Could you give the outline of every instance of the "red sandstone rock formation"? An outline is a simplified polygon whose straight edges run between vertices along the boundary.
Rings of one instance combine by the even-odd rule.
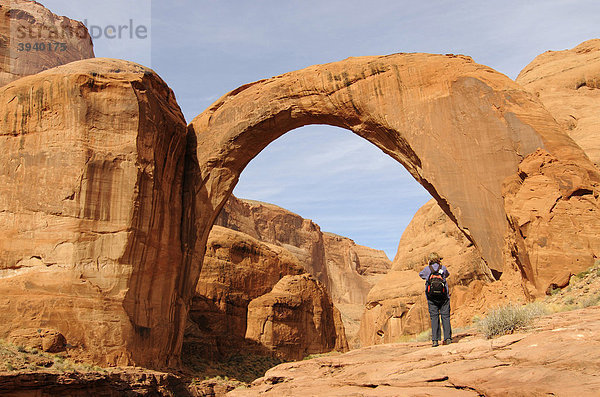
[[[285,359],[301,359],[309,354],[326,352],[337,348],[345,351],[348,347],[344,332],[336,333],[336,329],[343,330],[340,314],[336,312],[324,286],[309,274],[293,276],[285,276],[274,286],[271,292],[251,301],[248,307],[248,325],[245,338],[256,341],[271,350],[278,356]]]
[[[576,164],[560,160],[542,149],[526,157],[520,165],[518,175],[507,181],[504,189],[505,207],[512,231],[507,240],[507,244],[514,253],[518,266],[524,277],[529,293],[537,296],[544,295],[548,288],[558,278],[563,278],[565,274],[578,273],[592,266],[596,258],[600,257],[600,242],[597,235],[600,230],[600,186],[595,177]]]
[[[80,355],[101,364],[165,365],[170,358],[176,362],[180,347],[178,326],[187,316],[187,298],[181,296],[182,261],[180,228],[182,209],[182,190],[186,125],[172,92],[152,70],[129,62],[104,59],[91,59],[76,62],[19,79],[0,89],[0,267],[0,337],[20,328],[51,328],[61,332]]]
[[[278,246],[260,241],[244,233],[214,225],[207,244],[207,252],[190,310],[190,318],[193,322],[187,327],[185,343],[194,344],[194,351],[204,357],[217,358],[221,355],[238,351],[242,349],[250,350],[254,347],[245,343],[247,324],[248,305],[250,301],[270,292],[283,276],[303,274],[305,270],[299,263],[298,259],[285,249]]]
[[[326,264],[323,235],[318,225],[309,219],[305,219],[298,215],[273,204],[241,199],[231,196],[226,205],[220,213],[215,223],[233,230],[239,231],[259,240],[283,247],[297,257],[303,267],[325,285],[329,286],[328,271]]]
[[[57,16],[35,1],[25,0],[0,0],[0,87],[23,76],[31,75],[42,71],[74,61],[94,57],[92,41],[85,26],[81,22],[72,20],[63,16]]]
[[[560,128],[539,102],[517,84],[504,76],[463,56],[416,54],[396,54],[384,57],[361,57],[324,65],[319,65],[243,86],[225,95],[190,124],[197,138],[196,153],[198,167],[194,172],[198,184],[190,189],[197,196],[194,222],[196,230],[205,230],[225,202],[247,163],[272,141],[291,129],[310,123],[325,123],[349,129],[362,136],[402,163],[417,180],[424,185],[444,210],[479,249],[490,268],[503,271],[503,244],[507,223],[503,208],[502,185],[504,179],[514,174],[523,157],[541,147],[566,160],[579,162],[582,168],[593,168],[580,149]],[[193,256],[201,260],[205,240],[199,240]],[[439,142],[444,142],[444,151],[439,151]]]
[[[346,330],[346,335],[352,347],[359,347],[357,336],[360,320],[367,295],[377,279],[388,270],[391,263],[384,252],[359,245],[350,239],[329,233],[323,233],[318,225],[276,205],[249,200],[244,200],[231,196],[216,220],[216,224],[245,233],[268,244],[278,245],[295,256],[306,271],[318,278],[325,286],[334,303],[341,313]],[[269,289],[275,284],[267,283]],[[200,277],[202,283],[204,267]]]
[[[423,185],[481,253],[489,268],[502,273],[501,280],[511,291],[536,292],[561,269],[531,260],[536,251],[550,259],[564,237],[578,252],[570,258],[587,261],[596,255],[595,221],[573,228],[573,222],[588,212],[596,215],[598,172],[537,99],[504,76],[461,55],[397,54],[388,56],[353,58],[325,65],[318,65],[240,87],[221,98],[189,125],[183,179],[184,121],[171,91],[152,71],[124,61],[98,60],[79,61],[10,83],[0,89],[2,158],[0,171],[0,297],[0,336],[20,327],[34,328],[44,324],[64,334],[69,343],[97,362],[160,365],[176,360],[182,342],[188,304],[197,285],[211,225],[233,189],[244,166],[269,143],[291,129],[316,122],[344,127],[369,140],[401,163]],[[538,210],[539,198],[558,189],[554,208]]]
[[[596,165],[600,167],[600,118],[598,112],[598,102],[600,98],[600,39],[594,39],[582,43],[570,50],[556,51],[548,51],[538,56],[522,70],[515,81],[536,95],[559,123],[568,131],[570,136],[582,147],[588,156]]]

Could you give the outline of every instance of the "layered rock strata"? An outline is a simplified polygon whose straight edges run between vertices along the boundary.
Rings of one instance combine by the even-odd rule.
[[[357,336],[361,317],[368,292],[380,276],[388,271],[391,263],[384,252],[360,245],[348,238],[321,231],[319,226],[310,220],[272,204],[238,198],[231,196],[216,220],[216,224],[241,233],[265,243],[269,246],[275,245],[293,255],[306,272],[313,274],[325,287],[335,306],[340,310],[348,339],[351,347],[359,347],[359,342]],[[211,241],[215,232],[214,227],[209,238],[209,247],[205,259],[212,262]],[[196,303],[202,300],[203,293],[197,289]],[[206,272],[202,269],[199,285],[203,284]],[[246,290],[239,290],[233,294],[248,294]],[[224,231],[217,229],[222,237]],[[270,288],[275,284],[265,283]],[[282,271],[282,275],[289,274]],[[245,318],[238,320],[245,322]]]

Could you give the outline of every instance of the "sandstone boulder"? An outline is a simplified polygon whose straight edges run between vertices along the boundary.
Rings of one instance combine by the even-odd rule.
[[[274,286],[271,292],[251,301],[248,307],[248,325],[246,333],[246,338],[253,340],[270,349],[278,356],[285,359],[299,360],[310,354],[327,352],[337,347],[347,351],[347,344],[344,333],[336,334],[336,330],[342,330],[341,319],[334,311],[334,307],[323,285],[309,274],[294,276],[285,276]]]
[[[182,185],[186,131],[185,121],[171,90],[153,71],[130,62],[105,59],[90,59],[75,62],[20,79],[0,88],[0,278],[0,338],[19,328],[52,328],[63,334],[73,347],[70,352],[104,365],[129,364],[162,366],[177,359],[181,343],[179,338],[187,313],[187,299],[181,296],[180,278],[184,274],[181,249]]]
[[[582,147],[588,156],[596,165],[600,167],[600,117],[597,104],[600,100],[600,39],[594,39],[582,43],[571,49],[560,51],[548,51],[538,56],[522,70],[515,81],[536,95],[559,123],[568,131],[570,136]]]
[[[16,329],[10,333],[7,340],[14,345],[26,347],[31,349],[35,348],[46,352],[55,353],[65,351],[67,342],[64,336],[59,331],[48,329]]]
[[[62,16],[57,16],[37,2],[29,0],[0,0],[0,86],[6,85],[13,80],[74,61],[94,57],[92,40],[84,24]]]

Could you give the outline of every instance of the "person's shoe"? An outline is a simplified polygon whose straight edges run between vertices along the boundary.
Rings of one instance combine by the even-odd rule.
[[[437,340],[433,340],[435,341],[432,341],[432,347],[438,347],[439,345],[438,341]]]
[[[444,345],[448,345],[452,343],[452,339],[450,338],[445,340],[444,341]]]

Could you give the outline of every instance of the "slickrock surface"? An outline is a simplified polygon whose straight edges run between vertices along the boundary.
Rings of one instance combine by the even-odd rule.
[[[284,276],[274,287],[271,292],[251,301],[248,307],[248,325],[246,333],[246,338],[257,342],[271,350],[280,358],[300,360],[310,354],[326,352],[337,348],[343,351],[348,349],[339,312],[335,310],[332,302],[326,291],[325,287],[309,274]],[[336,336],[336,330],[341,331]]]
[[[186,125],[172,91],[153,71],[131,62],[105,59],[91,59],[75,62],[16,80],[0,89],[0,315],[0,337],[20,328],[51,328],[63,334],[75,353],[101,364],[165,365],[168,360],[177,360],[185,320],[187,299],[182,297],[178,281],[183,273],[181,248],[182,190]]]
[[[568,131],[570,135],[583,149],[596,166],[600,166],[600,115],[598,111],[598,104],[600,100],[600,39],[593,39],[584,42],[569,50],[557,51],[548,51],[538,56],[521,71],[516,81],[528,90],[537,95],[544,105],[552,114],[557,121]]]
[[[57,16],[37,2],[28,0],[0,0],[0,87],[23,76],[31,75],[47,69],[62,65],[70,62],[94,57],[92,40],[84,24],[63,16]]]
[[[268,371],[263,378],[257,379],[250,389],[232,391],[228,396],[252,396],[261,395],[284,396],[463,396],[597,396],[600,388],[600,375],[597,370],[600,365],[600,306],[546,316],[539,320],[531,331],[505,336],[490,340],[466,335],[455,344],[433,348],[427,343],[390,344],[364,348],[347,353],[280,365]]]

